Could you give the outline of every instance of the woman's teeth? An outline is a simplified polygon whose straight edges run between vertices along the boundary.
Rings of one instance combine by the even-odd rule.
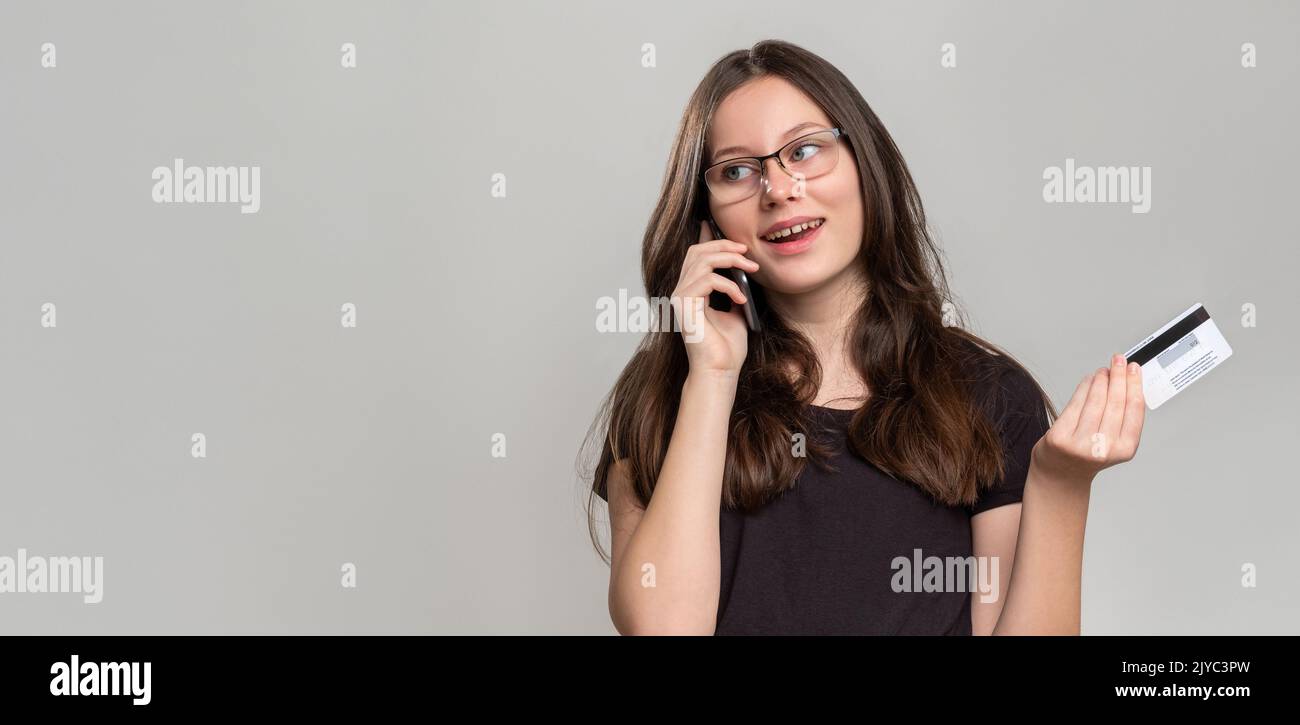
[[[759,237],[765,241],[774,242],[779,241],[792,235],[820,226],[825,220],[821,218],[815,220],[784,229],[769,235]]]

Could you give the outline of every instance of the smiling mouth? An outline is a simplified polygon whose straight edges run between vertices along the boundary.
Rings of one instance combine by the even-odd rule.
[[[812,221],[801,224],[773,234],[760,236],[759,238],[766,242],[780,244],[799,240],[807,236],[817,229],[825,222],[825,218],[819,218]]]

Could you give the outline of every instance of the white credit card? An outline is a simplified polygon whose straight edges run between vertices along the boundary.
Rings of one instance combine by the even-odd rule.
[[[1126,361],[1139,363],[1142,367],[1143,391],[1147,406],[1152,411],[1216,367],[1232,354],[1232,349],[1202,305],[1197,303],[1157,330],[1125,353]]]

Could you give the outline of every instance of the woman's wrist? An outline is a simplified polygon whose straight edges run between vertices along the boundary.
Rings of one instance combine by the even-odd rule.
[[[721,370],[689,370],[686,380],[688,384],[694,381],[704,385],[713,385],[721,387],[729,386],[734,388],[738,382],[739,375],[739,371]]]
[[[1094,476],[1072,475],[1050,470],[1036,462],[1031,462],[1026,481],[1026,488],[1032,488],[1040,494],[1056,501],[1087,501],[1090,496]]]
[[[1096,475],[1095,471],[1052,464],[1056,462],[1042,450],[1042,440],[1031,450],[1030,471],[1034,473],[1033,477],[1039,484],[1040,488],[1067,491],[1089,490]]]
[[[689,371],[683,386],[683,397],[693,396],[700,396],[715,400],[724,401],[730,406],[734,399],[739,377],[738,372],[709,370]]]

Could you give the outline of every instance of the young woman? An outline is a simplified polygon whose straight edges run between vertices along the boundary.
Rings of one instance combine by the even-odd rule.
[[[907,165],[880,120],[845,76],[823,59],[789,42],[765,41],[720,58],[692,95],[678,131],[660,199],[643,240],[643,274],[649,296],[672,299],[676,330],[648,334],[603,404],[586,442],[600,445],[591,491],[608,502],[611,528],[609,611],[620,633],[777,634],[1078,634],[1082,553],[1091,481],[1101,469],[1134,457],[1145,411],[1140,374],[1119,355],[1081,380],[1060,415],[1031,375],[1006,352],[952,323],[944,270]],[[752,297],[744,296],[727,269],[743,270],[752,282]],[[754,305],[761,328],[750,332],[740,305]],[[730,298],[729,312],[707,304],[714,292]],[[706,209],[726,238],[714,239],[704,218]]]

